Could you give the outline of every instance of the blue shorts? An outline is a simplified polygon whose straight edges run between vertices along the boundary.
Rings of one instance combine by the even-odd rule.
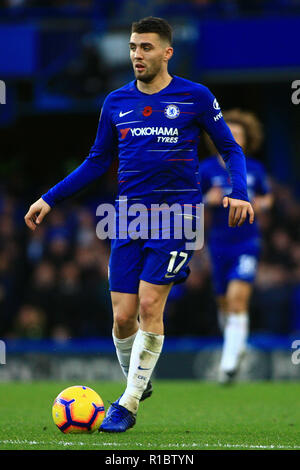
[[[239,244],[228,244],[220,242],[217,244],[211,243],[209,247],[212,265],[212,277],[215,291],[217,295],[224,295],[227,289],[228,283],[233,280],[239,280],[251,283],[253,283],[256,275],[259,256],[260,254],[260,245],[258,239],[252,239]]]
[[[195,250],[186,250],[186,239],[139,239],[135,240],[128,238],[124,240],[120,239],[111,240],[111,251],[109,263],[109,287],[110,291],[138,294],[140,280],[159,285],[164,285],[172,283],[177,284],[185,281],[190,272],[188,264]]]

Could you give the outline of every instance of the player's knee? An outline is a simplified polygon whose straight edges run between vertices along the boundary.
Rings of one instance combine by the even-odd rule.
[[[136,321],[136,317],[132,315],[125,311],[118,311],[114,312],[114,322],[118,328],[118,330],[122,330],[127,329],[134,325]]]
[[[227,307],[229,312],[234,313],[238,313],[246,311],[248,307],[247,303],[247,299],[245,299],[245,297],[241,295],[237,295],[233,296],[230,296],[227,300]]]
[[[151,318],[156,315],[159,305],[159,300],[160,302],[159,296],[158,296],[154,294],[147,294],[140,297],[140,316],[144,318],[144,319],[149,318]]]

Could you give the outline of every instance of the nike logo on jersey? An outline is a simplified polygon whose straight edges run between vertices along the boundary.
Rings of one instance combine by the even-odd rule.
[[[175,277],[175,275],[167,274],[166,273],[165,278],[170,278]]]
[[[122,113],[124,112],[120,111],[119,113],[119,117],[122,117],[133,112],[133,110],[131,110],[127,112]]]
[[[138,366],[138,369],[141,370],[150,370],[150,368],[143,368],[140,366]]]

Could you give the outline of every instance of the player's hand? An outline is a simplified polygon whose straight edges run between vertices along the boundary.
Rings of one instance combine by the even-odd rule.
[[[205,202],[210,205],[216,206],[217,205],[218,206],[222,204],[223,194],[223,192],[221,188],[216,186],[214,186],[206,193],[205,198]]]
[[[45,216],[50,212],[51,208],[42,198],[39,198],[35,203],[30,206],[29,210],[25,216],[24,219],[26,224],[30,229],[34,231],[38,225],[40,225]]]
[[[228,221],[229,227],[233,227],[240,226],[244,223],[249,214],[249,221],[251,225],[254,221],[254,211],[250,203],[246,201],[232,198],[225,196],[223,199],[223,207],[226,208],[229,206],[229,217]]]

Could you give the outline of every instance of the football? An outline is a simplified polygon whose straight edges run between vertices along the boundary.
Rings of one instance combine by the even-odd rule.
[[[64,390],[55,398],[52,409],[52,415],[55,425],[64,433],[91,433],[98,429],[104,418],[105,411],[103,402],[100,396],[92,389],[86,386],[78,385],[69,387]]]

